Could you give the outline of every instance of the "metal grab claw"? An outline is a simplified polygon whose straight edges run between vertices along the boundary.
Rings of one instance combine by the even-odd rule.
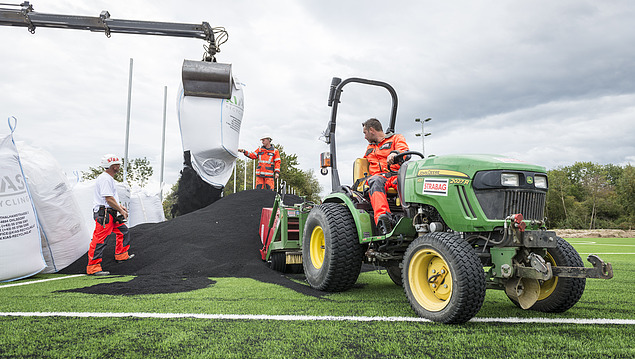
[[[588,261],[593,265],[599,276],[595,278],[607,279],[611,279],[613,276],[613,272],[611,263],[606,263],[595,254],[592,254],[587,257],[587,261]]]

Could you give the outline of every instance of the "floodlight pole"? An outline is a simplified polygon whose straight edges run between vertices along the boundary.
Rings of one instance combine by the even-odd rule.
[[[165,145],[166,123],[167,97],[167,86],[164,86],[164,94],[163,115],[162,138],[161,160],[160,179],[160,198],[161,202],[163,201],[162,192],[163,194],[164,178],[164,173],[165,151]]]
[[[126,127],[125,142],[124,161],[123,168],[124,166],[123,177],[123,181],[125,185],[127,182],[127,173],[128,159],[129,131],[130,123],[131,101],[132,82],[133,64],[133,58],[130,58],[129,79],[128,93],[127,114]]]
[[[429,118],[422,120],[418,118],[414,120],[416,121],[414,122],[420,122],[422,127],[421,133],[417,133],[414,135],[418,137],[420,136],[422,140],[422,153],[425,158],[425,137],[431,135],[431,133],[426,133],[424,127],[425,122],[431,121],[431,118]]]

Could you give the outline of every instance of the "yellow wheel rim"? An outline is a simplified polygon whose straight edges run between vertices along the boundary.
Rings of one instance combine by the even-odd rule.
[[[325,249],[325,245],[324,232],[320,226],[316,226],[313,230],[311,235],[310,242],[310,258],[312,263],[315,268],[320,269],[324,263]]]
[[[417,302],[425,309],[429,311],[439,311],[445,308],[448,304],[452,294],[452,275],[446,262],[438,252],[428,249],[420,250],[414,254],[410,262],[408,270],[408,281],[413,295]]]
[[[541,282],[538,299],[536,300],[542,300],[550,296],[554,291],[557,285],[558,281],[558,277],[554,276],[547,281]],[[548,253],[545,257],[545,261],[551,263],[552,267],[557,265],[557,264],[553,257]]]

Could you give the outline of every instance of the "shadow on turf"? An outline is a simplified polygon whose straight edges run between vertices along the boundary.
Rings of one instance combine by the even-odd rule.
[[[60,292],[77,292],[89,294],[126,295],[163,294],[187,292],[211,286],[217,282],[205,277],[187,277],[164,275],[145,275],[138,276],[129,281],[103,283],[87,287],[57,291]],[[103,279],[124,276],[109,276]]]

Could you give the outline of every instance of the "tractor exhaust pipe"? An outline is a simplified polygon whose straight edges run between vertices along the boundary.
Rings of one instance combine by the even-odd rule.
[[[182,81],[185,96],[190,96],[212,98],[227,99],[231,98],[233,83],[231,64],[224,64],[213,62],[184,60],[182,70]]]

